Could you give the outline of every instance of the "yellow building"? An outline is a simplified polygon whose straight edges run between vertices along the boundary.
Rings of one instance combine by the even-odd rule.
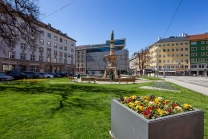
[[[190,55],[189,45],[189,41],[187,37],[185,36],[183,37],[171,37],[158,40],[157,42],[150,46],[150,51],[149,49],[150,57],[150,68],[154,69],[156,71],[156,75],[158,72],[160,75],[165,73],[167,75],[188,75],[190,68],[190,58],[189,53]]]

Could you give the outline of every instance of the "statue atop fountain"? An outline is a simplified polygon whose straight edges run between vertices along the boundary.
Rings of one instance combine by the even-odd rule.
[[[105,70],[104,74],[102,78],[110,78],[110,74],[114,74],[114,78],[120,78],[120,73],[118,72],[117,63],[117,59],[121,57],[120,56],[115,54],[114,45],[114,41],[115,43],[114,38],[114,29],[111,34],[110,47],[110,54],[108,55],[103,56],[108,60],[108,64]]]

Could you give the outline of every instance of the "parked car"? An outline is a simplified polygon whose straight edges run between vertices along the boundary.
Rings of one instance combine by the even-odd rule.
[[[14,77],[12,76],[7,75],[4,73],[0,73],[0,79],[1,81],[10,80],[14,80]]]
[[[16,79],[28,79],[33,77],[29,75],[24,74],[26,73],[22,73],[15,71],[13,71],[9,73],[9,76],[13,76],[15,80]]]
[[[54,75],[49,74],[44,72],[39,72],[38,74],[42,75],[44,78],[54,78]]]
[[[44,76],[39,74],[35,72],[29,71],[23,71],[23,73],[29,76],[32,76],[32,78],[44,78]]]
[[[48,74],[55,76],[53,77],[56,78],[60,78],[61,76],[60,75],[55,73],[49,72]]]
[[[56,72],[56,74],[60,75],[62,77],[67,77],[70,76],[66,73],[62,72]]]

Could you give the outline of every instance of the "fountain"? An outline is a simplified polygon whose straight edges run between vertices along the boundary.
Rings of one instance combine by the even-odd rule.
[[[117,59],[121,57],[120,56],[115,54],[114,45],[114,41],[115,43],[114,38],[114,32],[113,30],[111,34],[110,47],[110,54],[108,55],[103,56],[108,60],[108,64],[106,68],[103,76],[101,77],[104,78],[110,78],[110,74],[114,74],[114,78],[117,79],[115,78],[120,78],[120,73],[118,72],[117,63]]]

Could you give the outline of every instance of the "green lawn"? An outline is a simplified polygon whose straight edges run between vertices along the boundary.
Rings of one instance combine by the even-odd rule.
[[[51,79],[40,82],[16,82],[9,84],[0,84],[0,138],[9,139],[28,139],[32,138],[37,139],[104,139],[110,139],[109,132],[111,128],[110,125],[111,119],[110,115],[111,103],[112,98],[117,98],[128,95],[145,95],[152,94],[182,103],[190,103],[195,107],[203,110],[205,119],[204,132],[205,138],[208,138],[208,97],[204,95],[182,88],[177,86],[181,91],[181,93],[170,92],[166,91],[152,91],[141,89],[138,87],[153,84],[151,83],[122,85],[103,85],[83,83],[70,83],[66,77],[61,79]]]
[[[163,80],[161,78],[155,77],[142,76],[139,76],[139,78],[141,78],[151,80]]]

